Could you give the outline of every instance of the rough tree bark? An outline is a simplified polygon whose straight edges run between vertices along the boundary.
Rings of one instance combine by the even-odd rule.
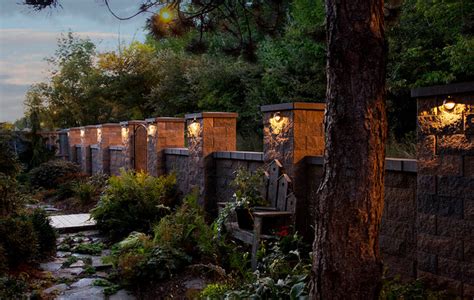
[[[327,65],[327,109],[325,118],[326,142],[324,176],[316,198],[316,220],[311,295],[313,299],[374,299],[378,298],[382,268],[379,252],[378,239],[383,206],[386,127],[385,98],[385,83],[387,50],[384,32],[383,0],[326,0],[328,52]]]

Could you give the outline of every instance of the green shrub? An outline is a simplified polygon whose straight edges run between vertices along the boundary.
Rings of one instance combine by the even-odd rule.
[[[203,210],[197,203],[198,194],[196,192],[187,196],[176,212],[164,217],[154,229],[154,242],[161,247],[169,249],[182,249],[187,253],[194,256],[203,255],[209,255],[217,250],[213,242],[213,232],[210,226],[206,224],[204,216],[205,214]]]
[[[36,210],[29,214],[24,214],[8,216],[0,219],[0,265],[4,260],[3,264],[10,268],[14,268],[23,263],[31,264],[36,262],[40,259],[44,258],[51,254],[55,251],[56,243],[56,233],[50,224],[45,213],[41,210]]]
[[[17,181],[13,177],[5,175],[4,173],[0,173],[0,217],[5,216],[17,211],[22,206],[24,199],[18,190],[18,185]]]
[[[69,178],[74,178],[74,175],[79,173],[80,171],[79,167],[74,163],[62,160],[54,160],[43,163],[29,172],[30,180],[31,185],[35,187],[52,188],[56,188],[60,183],[64,183],[64,179]]]
[[[0,220],[0,243],[5,250],[8,261],[8,265],[10,268],[15,267],[23,263],[30,263],[35,261],[40,255],[38,237],[32,222],[26,215],[20,215],[22,216],[6,217]]]
[[[0,299],[28,299],[27,293],[28,286],[26,282],[22,280],[8,276],[0,277]]]
[[[39,249],[38,249],[41,259],[49,255],[54,253],[56,249],[56,233],[51,225],[46,213],[42,209],[37,209],[31,214],[30,218],[37,236],[38,243]]]
[[[96,255],[100,255],[102,251],[104,248],[104,244],[99,242],[99,243],[84,244],[80,244],[72,250],[74,251],[72,252],[83,254]]]
[[[157,178],[150,176],[145,173],[136,173],[122,171],[120,177],[111,177],[106,188],[97,205],[91,212],[92,217],[97,221],[98,228],[107,235],[111,240],[118,240],[126,236],[132,231],[149,232],[151,231],[153,224],[157,223],[163,216],[169,212],[169,207],[173,206],[176,200],[176,175],[161,176]]]
[[[72,190],[74,195],[78,198],[83,205],[88,204],[92,202],[97,192],[97,188],[92,184],[88,182],[75,182],[72,186]]]
[[[215,300],[222,299],[223,299],[224,294],[229,290],[232,288],[229,285],[220,283],[215,283],[207,285],[202,291],[201,290],[200,297],[201,299],[212,300],[217,299]]]

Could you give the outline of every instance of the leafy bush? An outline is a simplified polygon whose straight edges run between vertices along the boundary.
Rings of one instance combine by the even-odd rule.
[[[53,160],[44,163],[33,169],[29,172],[30,180],[31,185],[37,187],[50,188],[54,188],[58,186],[58,184],[62,182],[64,178],[73,177],[72,175],[79,173],[80,171],[79,167],[74,163],[62,160]]]
[[[34,262],[40,255],[38,237],[31,221],[27,216],[23,215],[21,216],[7,217],[0,220],[0,243],[5,250],[8,261],[8,266],[12,268],[17,266],[22,263],[27,263]]]
[[[198,194],[195,192],[186,197],[181,205],[176,212],[164,217],[154,229],[154,242],[161,247],[168,249],[182,249],[187,253],[191,255],[211,255],[215,249],[213,242],[213,232],[209,225],[206,224],[204,217],[205,214],[203,210],[197,203]]]
[[[4,174],[5,173],[0,173],[0,216],[5,216],[14,212],[18,210],[22,206],[24,198],[18,191],[18,184],[16,180],[12,177]]]
[[[92,184],[88,182],[77,182],[72,185],[72,190],[75,196],[80,200],[81,204],[88,204],[92,202],[94,197],[95,196],[97,192],[97,188]]]
[[[28,286],[26,282],[22,280],[8,276],[0,277],[0,299],[27,299],[27,290]]]
[[[119,277],[123,285],[129,285],[133,286],[139,284],[148,283],[155,280],[161,280],[169,278],[180,270],[192,259],[179,249],[169,248],[163,248],[154,244],[150,237],[142,233],[133,232],[126,239],[116,245],[111,256],[112,263],[117,267]]]
[[[25,214],[9,216],[0,219],[0,261],[4,260],[4,264],[13,269],[23,263],[34,263],[50,254],[55,250],[56,244],[56,238],[54,229],[50,225],[46,215],[42,210],[36,210],[31,214]]]
[[[153,224],[157,223],[163,216],[169,212],[169,207],[175,204],[176,196],[176,178],[174,174],[156,178],[143,173],[137,173],[122,171],[120,177],[111,177],[106,188],[97,205],[91,212],[92,217],[97,221],[98,228],[113,240],[117,240],[126,236],[132,231],[149,232],[151,231]]]
[[[200,296],[201,299],[221,299],[223,295],[224,295],[226,291],[230,290],[230,286],[226,284],[217,283],[213,283],[208,285],[201,291]]]
[[[84,244],[80,244],[72,250],[76,253],[85,254],[96,255],[100,255],[102,251],[104,248],[104,244],[99,242],[99,243]]]
[[[30,218],[37,236],[38,244],[38,250],[41,258],[53,253],[56,249],[56,232],[50,224],[49,220],[45,212],[41,209],[37,209],[31,214]]]

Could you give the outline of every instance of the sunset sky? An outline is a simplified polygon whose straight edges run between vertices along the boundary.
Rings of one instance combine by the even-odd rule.
[[[57,45],[57,40],[60,35],[70,30],[82,37],[88,37],[95,42],[99,51],[113,50],[117,48],[119,41],[127,43],[133,40],[144,41],[146,33],[143,29],[147,16],[142,14],[128,21],[120,21],[114,18],[108,11],[101,0],[61,0],[62,7],[37,12],[19,4],[22,0],[0,0],[0,122],[7,121],[12,122],[19,118],[23,115],[23,104],[25,93],[31,84],[43,81],[47,78],[48,66],[44,59],[53,55]],[[110,0],[111,6],[118,15],[127,16],[135,12],[137,8],[134,1],[126,0]]]

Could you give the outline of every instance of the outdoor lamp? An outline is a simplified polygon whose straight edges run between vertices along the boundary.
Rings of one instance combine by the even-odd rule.
[[[157,128],[157,126],[152,124],[148,125],[148,135],[153,136],[155,135]]]
[[[453,97],[449,96],[443,101],[443,105],[444,109],[448,110],[449,111],[453,110],[456,105],[456,104],[452,98]]]
[[[200,125],[196,120],[196,118],[194,118],[194,119],[188,127],[188,132],[191,138],[192,137],[198,137],[200,129]]]
[[[281,117],[280,112],[276,112],[274,115],[274,118],[276,122],[280,122],[281,121]]]
[[[80,129],[80,136],[82,139],[85,135],[85,129]]]

